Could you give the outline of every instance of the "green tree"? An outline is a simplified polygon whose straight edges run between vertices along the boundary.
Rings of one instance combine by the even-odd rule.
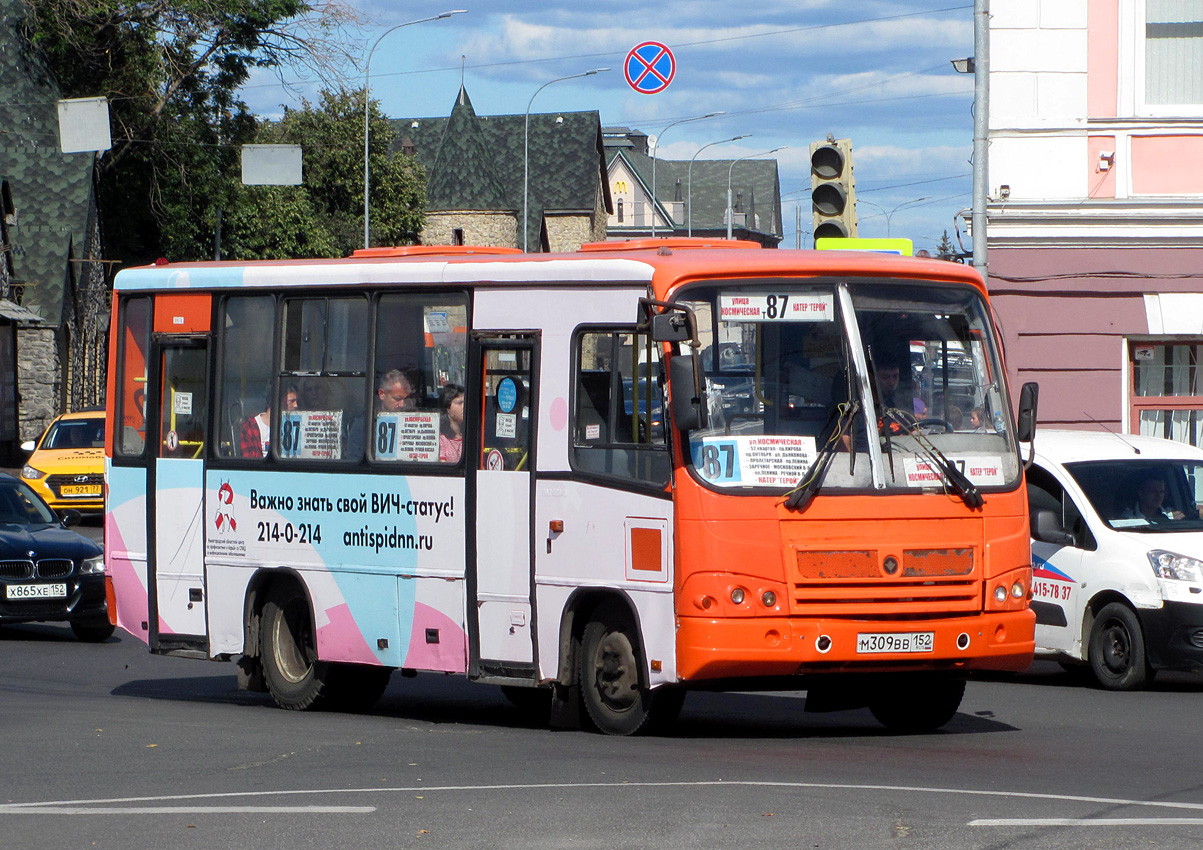
[[[303,154],[303,185],[280,188],[242,187],[223,230],[223,253],[232,258],[343,256],[363,245],[363,90],[325,89],[317,106],[305,101],[300,109],[287,111],[282,121],[260,125],[256,143],[301,145]],[[395,133],[375,100],[369,103],[369,146],[372,242],[376,245],[411,244],[424,224],[425,173],[413,156],[390,152]]]
[[[959,262],[960,258],[945,228],[940,241],[935,248],[937,254],[937,258],[948,261]]]
[[[254,68],[298,66],[329,73],[351,59],[337,44],[342,28],[354,19],[348,8],[336,0],[26,0],[24,28],[31,45],[44,56],[65,97],[106,96],[110,104],[114,146],[98,160],[98,186],[106,257],[127,263],[144,262],[164,253],[173,259],[198,259],[211,255],[218,210],[230,203],[236,191],[237,146],[254,138],[256,122],[235,94]]]

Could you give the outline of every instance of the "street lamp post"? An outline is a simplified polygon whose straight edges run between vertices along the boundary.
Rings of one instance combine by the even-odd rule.
[[[687,172],[687,235],[692,237],[692,210],[691,187],[691,178],[692,166],[694,161],[700,153],[709,147],[739,140],[751,137],[752,134],[745,134],[706,144],[697,150],[690,160]]]
[[[428,17],[399,24],[387,30],[377,39],[368,52],[365,64],[364,109],[364,248],[370,247],[370,204],[369,200],[370,184],[369,151],[369,113],[370,91],[370,65],[373,53],[385,37],[395,30],[405,27],[426,22],[447,18],[457,14],[466,13],[467,10],[452,10]]]
[[[740,161],[751,158],[771,154],[787,148],[789,146],[783,146],[766,151],[747,155],[732,161],[729,170],[726,213],[727,227],[726,239],[731,240],[733,237],[732,181],[733,169],[735,164]]]
[[[901,208],[928,200],[927,196],[904,202],[898,205],[888,212],[882,207],[873,202],[858,200],[858,203],[864,203],[879,209],[886,218],[887,224],[887,239],[891,234],[891,222],[893,214],[897,212]]]
[[[658,201],[656,186],[656,168],[658,148],[663,135],[669,129],[679,124],[702,120],[727,114],[721,110],[702,115],[678,120],[667,125],[656,138],[656,143],[652,150],[652,180],[651,193],[652,199],[651,222],[651,236],[655,239],[656,223],[656,208]]]
[[[586,77],[610,70],[609,68],[597,68],[580,73],[557,78],[549,81],[540,86],[532,96],[526,110],[524,136],[524,184],[522,218],[523,240],[523,254],[528,251],[528,206],[529,184],[529,122],[530,110],[535,98],[544,88],[557,82],[578,78]]]

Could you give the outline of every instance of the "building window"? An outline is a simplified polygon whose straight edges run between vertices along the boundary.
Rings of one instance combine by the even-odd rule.
[[[617,200],[617,221],[621,224],[624,220],[624,203],[622,199]]]
[[[1203,447],[1203,372],[1200,368],[1203,343],[1176,342],[1138,342],[1130,344],[1130,360],[1132,368],[1131,423],[1139,434],[1167,438]]]
[[[464,232],[462,228],[453,228],[452,235],[452,244],[458,246],[462,246],[465,244],[464,237]]]
[[[1143,84],[1138,86],[1138,100],[1143,103],[1142,114],[1153,115],[1198,114],[1203,111],[1203,77],[1196,70],[1203,65],[1203,0],[1137,0],[1138,74],[1143,75]]]

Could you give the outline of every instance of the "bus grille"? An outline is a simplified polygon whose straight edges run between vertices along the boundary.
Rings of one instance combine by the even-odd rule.
[[[791,613],[798,615],[828,617],[897,618],[977,613],[982,609],[982,591],[973,548],[903,549],[892,574],[883,563],[887,556],[875,550],[797,550]]]

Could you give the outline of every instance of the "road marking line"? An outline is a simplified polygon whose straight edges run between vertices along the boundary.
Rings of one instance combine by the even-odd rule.
[[[217,814],[254,813],[270,814],[301,813],[366,814],[376,811],[376,806],[217,806],[213,807],[191,806],[125,807],[16,805],[8,806],[0,805],[0,814],[38,815],[157,814],[194,814],[198,815]]]
[[[1018,827],[1103,826],[1140,826],[1203,825],[1203,818],[1032,818],[1030,819],[979,819],[968,822],[968,826],[1003,827],[1013,826]]]
[[[473,785],[409,786],[202,793],[79,800],[46,801],[0,805],[0,814],[23,814],[52,809],[86,809],[125,804],[273,797],[360,794],[378,795],[447,792],[612,789],[755,787],[764,788],[886,792],[930,794],[1085,803],[1099,805],[1189,810],[1203,813],[1203,802],[1159,801],[1031,792],[895,785],[744,780],[700,780],[700,781],[544,783],[518,783]],[[272,811],[287,811],[290,807],[270,807]],[[305,810],[318,812],[320,806]],[[114,809],[102,808],[106,812]]]

